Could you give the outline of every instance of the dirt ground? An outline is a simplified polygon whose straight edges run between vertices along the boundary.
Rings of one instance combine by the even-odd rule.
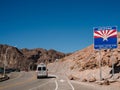
[[[99,68],[87,70],[81,71],[79,71],[79,68],[73,69],[71,69],[71,66],[74,65],[74,62],[70,60],[66,60],[68,61],[57,61],[48,65],[48,70],[49,68],[50,73],[66,73],[66,75],[69,79],[70,76],[72,76],[72,79],[70,79],[79,83],[83,83],[87,85],[91,85],[95,86],[93,85],[100,87],[98,88],[103,88],[105,90],[120,90],[120,73],[118,73],[114,74],[114,80],[111,73],[111,71],[112,69],[106,66],[104,67],[102,67],[102,75],[103,81],[100,81],[100,70]],[[109,85],[105,84],[99,84],[102,83],[106,80],[110,81],[109,82]],[[89,80],[93,79],[94,77],[95,81],[91,82]],[[86,80],[84,83],[83,80],[86,79]]]

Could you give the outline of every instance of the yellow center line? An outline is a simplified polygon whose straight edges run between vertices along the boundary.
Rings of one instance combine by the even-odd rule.
[[[34,73],[33,77],[32,77],[29,79],[24,81],[11,84],[4,86],[0,87],[0,90],[7,88],[8,88],[21,85],[31,81],[35,80],[36,76]]]

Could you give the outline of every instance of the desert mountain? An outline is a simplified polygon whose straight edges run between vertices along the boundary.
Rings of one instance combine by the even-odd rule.
[[[98,51],[94,50],[93,45],[91,45],[86,48],[75,52],[70,55],[65,57],[60,60],[60,62],[56,63],[57,71],[65,72],[67,76],[71,76],[71,75],[76,77],[79,78],[84,79],[88,78],[88,81],[90,78],[91,81],[91,76],[93,80],[98,79],[99,79],[99,63],[100,59],[98,58],[100,58],[99,51]],[[112,60],[114,64],[115,75],[116,73],[117,77],[120,77],[120,75],[118,75],[120,71],[120,33],[118,33],[118,48],[113,50],[102,50],[100,51],[101,53],[101,60],[102,72],[103,78],[109,78],[111,76],[112,66]],[[50,68],[52,65],[51,63]],[[57,66],[58,63],[59,66]],[[53,66],[55,66],[54,64]]]
[[[4,63],[6,57],[7,63],[7,67],[15,68],[26,69],[30,68],[34,69],[36,65],[37,64],[41,62],[46,62],[44,63],[52,62],[57,59],[59,59],[65,57],[65,54],[52,49],[51,50],[47,50],[42,48],[30,49],[25,49],[27,48],[23,49],[18,49],[18,48],[6,45],[0,45],[0,67],[3,67],[3,63]]]
[[[80,71],[88,69],[97,68],[99,67],[99,57],[100,57],[99,53],[100,55],[99,51],[95,51],[93,47],[93,45],[90,46],[82,50],[80,50],[76,52],[71,55],[64,58],[64,60],[70,60],[70,59],[75,63],[72,67],[72,69],[80,68],[79,69]],[[102,58],[101,62],[102,66],[107,66],[111,67],[112,66],[112,59],[113,60],[114,65],[115,63],[115,67],[120,66],[120,33],[118,33],[118,48],[113,50],[101,50],[101,60]],[[112,57],[112,58],[111,60],[111,55]]]

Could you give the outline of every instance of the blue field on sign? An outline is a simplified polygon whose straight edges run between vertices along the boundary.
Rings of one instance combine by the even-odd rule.
[[[103,41],[103,38],[94,38],[94,48],[97,49],[108,49],[117,48],[117,38],[108,38],[107,40]]]

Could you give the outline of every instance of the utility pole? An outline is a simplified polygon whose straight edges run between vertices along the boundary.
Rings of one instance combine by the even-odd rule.
[[[3,75],[4,77],[6,73],[5,69],[6,71],[7,61],[7,53],[10,48],[9,46],[6,50],[4,63],[4,71]]]

